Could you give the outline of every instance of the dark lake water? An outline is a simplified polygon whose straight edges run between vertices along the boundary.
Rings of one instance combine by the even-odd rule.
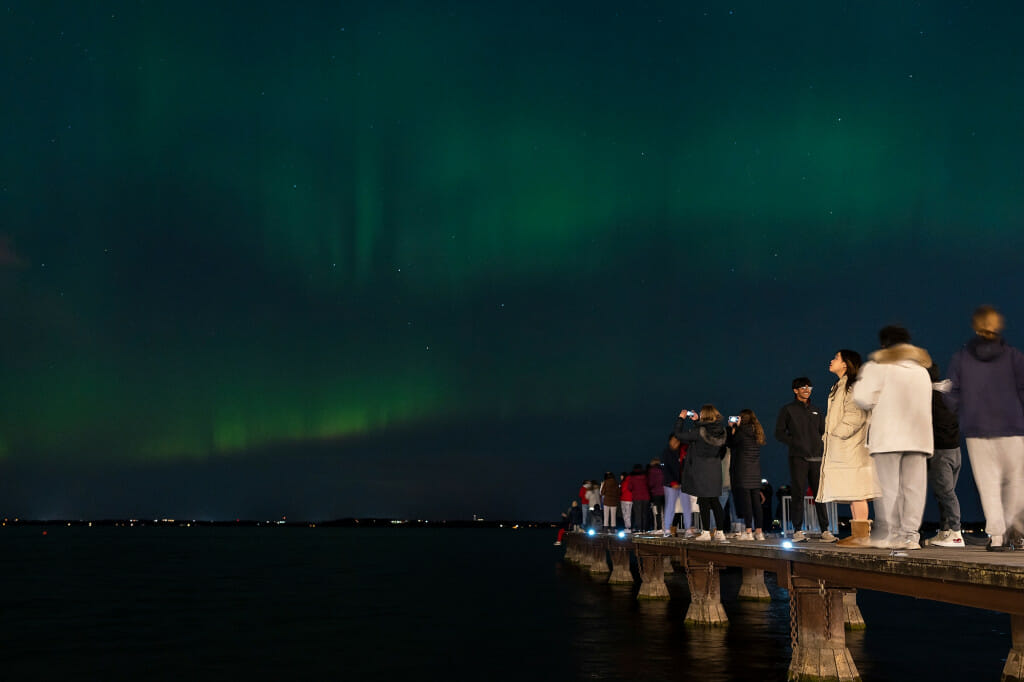
[[[554,531],[497,529],[151,528],[48,528],[0,528],[0,578],[2,582],[0,651],[3,679],[251,679],[480,680],[503,679],[578,680],[784,680],[789,659],[788,600],[782,590],[769,605],[735,601],[739,573],[725,573],[722,598],[731,623],[723,630],[685,628],[686,582],[679,572],[667,580],[674,599],[666,603],[636,602],[634,589],[606,585],[561,562],[562,548],[553,547]],[[848,635],[848,644],[864,680],[998,680],[1010,643],[1008,615],[862,591],[859,602],[869,629]]]

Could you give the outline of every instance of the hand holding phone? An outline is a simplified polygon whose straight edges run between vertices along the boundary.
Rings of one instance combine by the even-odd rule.
[[[740,417],[738,416],[730,416],[728,419],[728,423],[732,425],[738,425],[740,422]]]

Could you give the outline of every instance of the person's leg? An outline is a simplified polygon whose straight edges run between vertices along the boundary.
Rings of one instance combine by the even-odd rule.
[[[726,531],[726,523],[724,510],[718,497],[711,497],[713,498],[708,498],[711,504],[711,509],[715,519],[717,530],[724,534]]]
[[[699,507],[699,512],[702,530],[706,531],[710,529],[711,500],[715,500],[717,503],[717,498],[698,497],[697,500]]]
[[[1024,493],[1021,489],[1024,472],[1024,437],[1020,436],[998,438],[1000,467],[1002,471],[1002,482],[1001,489],[1007,532],[1019,536],[1024,530]]]
[[[673,523],[676,505],[679,494],[679,488],[668,486],[664,486],[664,505],[662,531],[667,534],[670,533]]]
[[[737,498],[738,512],[738,521],[741,517],[746,529],[753,529],[753,517],[752,506],[750,491],[747,489],[737,489],[738,495],[733,495]]]
[[[993,439],[985,438],[967,438],[966,443],[972,470],[986,520],[986,532],[991,536],[998,537],[1001,543],[1006,531],[1005,513],[1002,505],[1001,474],[997,460],[997,450]]]
[[[807,485],[807,478],[808,462],[799,457],[789,457],[791,477],[791,488],[790,517],[792,521],[794,531],[803,530],[804,519],[803,514],[803,498]]]
[[[622,512],[622,516],[625,530],[629,531],[632,527],[632,501],[621,501]]]
[[[901,523],[901,535],[905,540],[916,543],[920,541],[920,529],[927,497],[927,455],[923,453],[907,452],[901,458],[901,485],[903,496],[903,505],[900,513]]]
[[[680,493],[682,502],[684,530],[691,530],[693,527],[693,512],[695,501],[695,497],[686,493],[682,492]]]
[[[955,490],[956,477],[958,473],[959,448],[936,450],[932,458],[927,461],[928,477],[928,484],[932,491],[938,505],[940,516],[940,530],[960,530],[959,520],[960,514],[958,501]]]
[[[607,505],[603,506],[603,526],[608,528],[612,508]]]
[[[866,500],[860,500],[858,501],[854,501],[850,503],[851,513],[852,520],[860,520],[867,521],[869,516],[868,503]]]
[[[764,525],[763,512],[760,496],[760,488],[746,490],[746,496],[752,509],[752,525],[748,522],[748,527],[752,530],[763,530]]]
[[[808,472],[809,484],[816,498],[819,490],[821,462],[810,462]],[[822,532],[829,530],[829,524],[827,508],[826,504],[815,502],[814,506],[817,517],[819,523],[819,527]]]
[[[876,515],[872,538],[880,541],[885,540],[894,532],[898,532],[898,526],[894,526],[895,507],[899,494],[899,453],[879,453],[872,455],[878,476],[882,495],[874,500]]]

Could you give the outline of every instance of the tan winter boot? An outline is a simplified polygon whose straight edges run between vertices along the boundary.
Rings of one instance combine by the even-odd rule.
[[[851,527],[852,535],[837,542],[837,546],[844,547],[872,547],[870,536],[872,521],[868,520],[851,520]]]

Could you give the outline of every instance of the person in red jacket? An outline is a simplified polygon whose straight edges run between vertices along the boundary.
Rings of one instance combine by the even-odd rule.
[[[628,486],[631,492],[633,500],[632,517],[632,527],[634,533],[644,532],[650,529],[648,519],[650,515],[650,494],[645,470],[641,464],[635,464],[628,480]]]

